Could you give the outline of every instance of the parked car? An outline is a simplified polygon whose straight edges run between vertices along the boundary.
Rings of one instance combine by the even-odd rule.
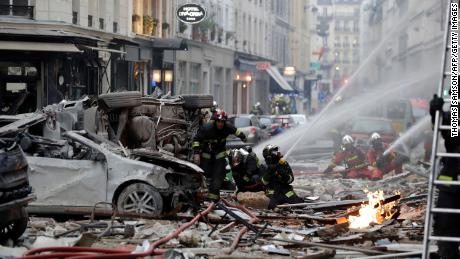
[[[288,129],[294,126],[295,126],[295,124],[294,120],[291,115],[273,115],[273,121],[281,125],[281,128]]]
[[[284,131],[285,130],[281,128],[280,124],[274,122],[272,116],[270,115],[261,115],[259,116],[258,116],[260,123],[266,127],[264,130],[266,131],[269,136],[274,136]]]
[[[305,115],[303,114],[290,114],[290,115],[293,119],[294,120],[294,124],[297,126],[302,125],[306,125],[307,123],[307,119]]]
[[[383,142],[389,144],[396,140],[398,135],[393,127],[392,121],[387,119],[380,118],[364,117],[358,117],[352,121],[346,132],[351,135],[354,139],[357,146],[365,150],[369,149],[369,139],[372,133],[376,132],[380,134]]]
[[[27,173],[29,168],[26,158],[20,146],[14,140],[8,139],[0,139],[0,243],[9,239],[16,240],[23,234],[27,227],[28,221],[28,215],[25,207],[36,198],[32,193],[32,188],[30,187]]]
[[[227,147],[232,148],[236,148],[243,147],[249,145],[254,146],[262,140],[268,138],[267,133],[263,130],[267,127],[260,123],[256,115],[250,114],[243,114],[239,115],[229,115],[229,122],[233,124],[236,128],[243,132],[247,137],[248,140],[247,143],[242,142],[240,139],[233,135],[230,135],[227,139]]]

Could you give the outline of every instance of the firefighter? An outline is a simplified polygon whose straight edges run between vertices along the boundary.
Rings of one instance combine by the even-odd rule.
[[[374,180],[381,179],[382,175],[378,171],[374,172],[369,170],[365,155],[361,150],[354,146],[354,141],[352,137],[346,134],[342,139],[342,150],[335,153],[331,164],[325,169],[324,173],[326,174],[331,173],[336,166],[340,163],[345,163],[347,170],[346,168],[345,174],[347,178],[368,178]]]
[[[257,102],[253,107],[250,112],[251,114],[258,115],[263,115],[264,113],[262,109],[261,108],[260,102]]]
[[[439,213],[435,213],[433,229],[435,235],[440,236],[460,237],[460,220],[453,214]],[[460,209],[460,187],[456,186],[450,186],[440,185],[438,198],[436,207],[441,208]],[[442,167],[437,180],[460,181],[460,158],[444,157],[441,160]],[[443,125],[450,126],[451,118],[450,110],[446,113],[442,109],[444,103],[443,99],[435,95],[434,96],[430,103],[430,112],[432,123],[434,123],[436,111],[440,111],[442,119]],[[459,242],[438,241],[438,253],[441,258],[460,258],[459,251]],[[444,139],[445,150],[449,153],[460,153],[460,136],[455,137],[451,137],[451,130],[441,130],[441,135]]]
[[[253,152],[251,148],[247,149],[242,148],[238,149],[232,149],[229,153],[229,158],[233,179],[234,179],[238,189],[238,192],[245,192],[249,191],[254,192],[263,191],[263,185],[261,185],[260,179],[264,172],[264,166],[260,164],[257,155]]]
[[[225,111],[221,110],[217,110],[214,115],[214,119],[201,126],[193,141],[192,146],[194,153],[194,162],[199,165],[204,171],[206,178],[210,180],[208,198],[213,201],[217,201],[220,197],[219,195],[222,184],[226,174],[226,159],[227,154],[226,145],[226,140],[229,135],[233,134],[240,138],[244,142],[248,141],[245,134],[237,129],[227,121],[227,115]]]
[[[384,153],[389,147],[389,145],[383,142],[380,135],[375,131],[371,136],[370,140],[371,148],[368,150],[367,155],[368,162],[371,166],[375,168],[373,174],[378,175],[384,175],[394,170],[396,174],[402,173],[402,165],[405,159],[397,154],[393,150],[389,151],[385,155]]]
[[[278,204],[289,203],[291,204],[304,202],[303,199],[299,198],[294,191],[292,186],[290,185],[294,180],[292,169],[286,161],[282,159],[282,155],[279,150],[278,146],[270,144],[263,148],[263,154],[267,167],[266,171],[261,180],[266,187],[265,191],[270,200],[268,207],[268,209],[274,209]]]

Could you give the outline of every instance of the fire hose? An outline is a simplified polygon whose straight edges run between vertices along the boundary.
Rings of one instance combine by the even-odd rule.
[[[147,251],[140,253],[136,253],[134,254],[129,251],[118,249],[92,248],[90,247],[49,247],[32,249],[25,254],[21,259],[42,259],[57,258],[78,259],[101,258],[108,258],[131,259],[153,255],[159,255],[164,253],[164,250],[156,249],[158,246],[167,242],[173,238],[177,237],[180,233],[194,224],[202,217],[206,215],[214,209],[216,203],[211,203],[205,210],[199,213],[189,222],[181,226],[173,232],[166,236],[152,243]],[[46,252],[49,254],[38,254]]]

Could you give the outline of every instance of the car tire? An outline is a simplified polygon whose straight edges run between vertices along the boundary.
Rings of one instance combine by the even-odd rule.
[[[136,91],[126,91],[122,92],[116,92],[104,94],[99,95],[98,98],[104,102],[107,107],[107,108],[112,109],[118,108],[135,107],[140,106],[142,105],[142,101],[141,99],[142,95],[140,92]]]
[[[23,207],[22,215],[24,215],[20,218],[16,220],[10,222],[6,224],[2,224],[0,228],[0,240],[1,242],[5,241],[9,239],[16,240],[22,236],[26,229],[28,224],[28,215],[24,208]]]
[[[190,94],[186,95],[181,95],[184,100],[184,108],[189,109],[210,108],[213,106],[213,96],[211,95],[193,94]]]
[[[131,184],[124,188],[120,194],[117,199],[117,205],[118,211],[122,212],[135,213],[145,213],[150,214],[155,216],[159,216],[163,209],[163,200],[161,194],[152,186],[148,184],[139,182]]]

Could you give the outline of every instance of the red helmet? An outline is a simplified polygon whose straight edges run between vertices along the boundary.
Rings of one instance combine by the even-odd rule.
[[[227,119],[227,113],[223,110],[219,109],[215,112],[214,117],[214,119],[217,120],[222,121],[226,121]]]

